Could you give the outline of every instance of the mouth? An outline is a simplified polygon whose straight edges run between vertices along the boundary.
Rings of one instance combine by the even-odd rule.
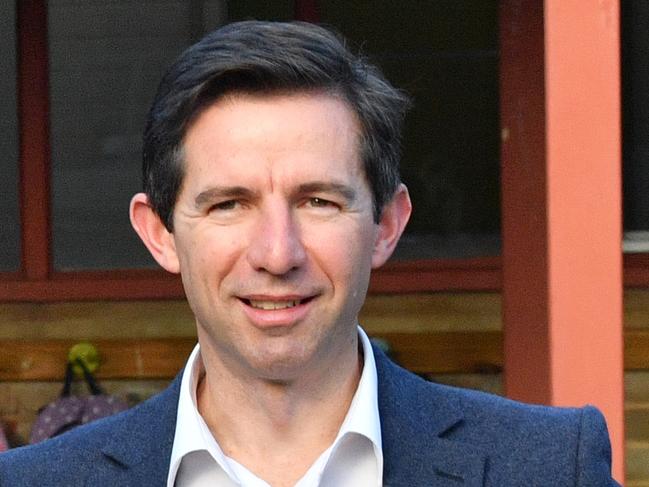
[[[240,301],[243,306],[243,311],[251,324],[258,328],[266,331],[273,330],[272,333],[283,333],[294,328],[294,326],[302,322],[313,312],[313,308],[310,304],[318,297],[317,293],[309,296],[293,294],[277,295],[272,295],[256,294],[258,295],[239,296]]]
[[[249,306],[256,309],[269,311],[276,310],[280,310],[293,308],[311,301],[314,297],[306,297],[308,298],[294,299],[254,299],[240,298],[244,303]]]

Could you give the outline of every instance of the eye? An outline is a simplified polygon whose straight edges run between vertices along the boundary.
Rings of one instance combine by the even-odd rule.
[[[308,205],[315,208],[326,208],[330,207],[333,208],[337,208],[338,206],[337,204],[329,200],[323,199],[325,198],[315,197],[311,197],[308,201]]]
[[[228,200],[226,201],[220,202],[213,205],[209,208],[209,211],[225,211],[232,210],[236,209],[239,205],[239,202],[236,200]]]

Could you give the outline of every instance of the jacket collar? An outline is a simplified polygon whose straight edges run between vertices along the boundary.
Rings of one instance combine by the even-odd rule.
[[[379,410],[381,419],[384,462],[384,487],[407,485],[412,487],[449,486],[482,486],[486,457],[484,451],[469,444],[446,438],[454,429],[462,426],[463,420],[462,410],[457,400],[442,391],[442,387],[425,381],[395,365],[381,351],[374,347],[378,377]]]

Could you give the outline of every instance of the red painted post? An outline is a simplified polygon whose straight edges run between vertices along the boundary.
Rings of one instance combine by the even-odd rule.
[[[501,3],[501,111],[503,134],[502,159],[503,245],[503,311],[505,338],[505,385],[507,395],[521,400],[558,405],[596,404],[604,413],[608,422],[614,454],[613,468],[616,479],[624,480],[622,282],[621,225],[621,167],[619,1],[545,0],[508,0]]]
[[[47,8],[45,0],[24,0],[17,3],[18,75],[18,104],[20,147],[20,187],[22,239],[22,269],[28,280],[42,280],[48,277],[50,270],[50,203],[49,182],[50,178],[49,113],[47,26]]]

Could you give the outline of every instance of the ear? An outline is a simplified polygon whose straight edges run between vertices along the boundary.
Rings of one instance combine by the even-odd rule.
[[[392,199],[384,206],[378,226],[378,229],[372,256],[372,268],[377,268],[383,265],[392,254],[403,232],[411,214],[412,207],[407,188],[404,184],[400,184]]]
[[[132,226],[156,261],[166,270],[172,273],[179,273],[179,263],[173,234],[169,232],[157,214],[153,209],[149,202],[148,196],[143,193],[138,193],[131,200],[129,213]]]

